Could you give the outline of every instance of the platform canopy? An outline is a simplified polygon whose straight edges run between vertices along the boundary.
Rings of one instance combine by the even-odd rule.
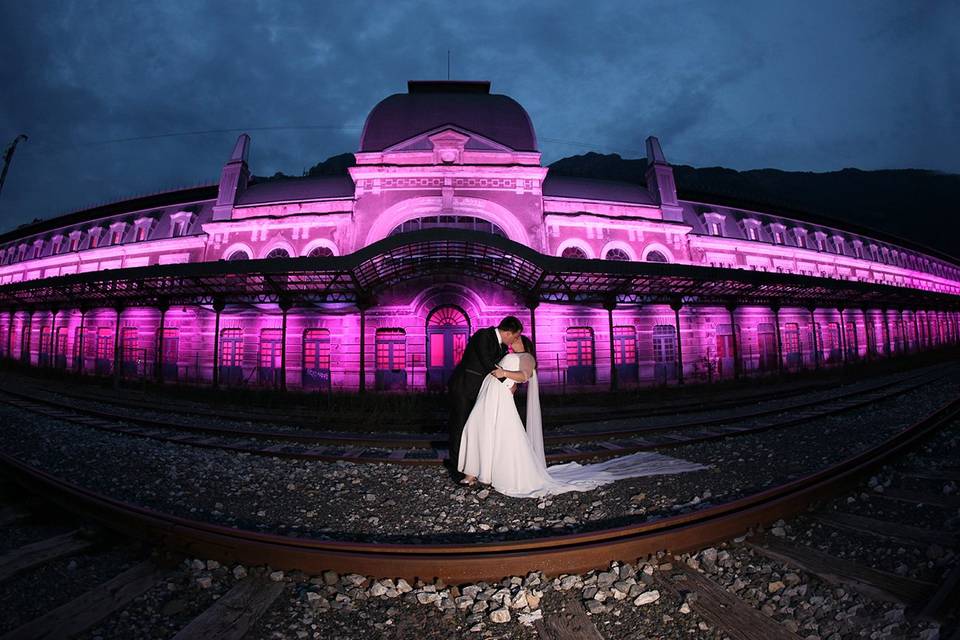
[[[508,239],[480,232],[446,229],[434,229],[394,235],[347,256],[288,258],[208,262],[115,269],[0,285],[0,308],[14,310],[179,305],[285,303],[296,307],[332,302],[374,305],[378,294],[396,285],[421,278],[475,279],[514,291],[527,305],[542,302],[595,305],[663,303],[821,307],[826,308],[854,308],[858,307],[955,310],[960,308],[960,296],[911,288],[846,280],[738,269],[641,262],[571,259],[544,255]]]

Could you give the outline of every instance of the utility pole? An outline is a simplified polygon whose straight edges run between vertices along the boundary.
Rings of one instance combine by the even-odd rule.
[[[5,181],[9,166],[18,143],[22,140],[26,140],[29,138],[24,134],[19,134],[6,149],[3,159],[4,161],[2,172],[0,172],[0,192],[2,192],[2,188]]]

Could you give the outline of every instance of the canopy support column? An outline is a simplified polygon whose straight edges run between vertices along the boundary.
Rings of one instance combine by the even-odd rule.
[[[281,359],[280,390],[285,392],[287,388],[287,332],[288,312],[293,305],[288,300],[282,299],[279,304],[282,313],[281,350]]]
[[[684,385],[684,370],[681,332],[680,315],[680,311],[683,305],[681,299],[677,299],[671,302],[670,306],[675,315],[675,326],[677,351],[676,355],[677,359],[677,367],[678,385]]]
[[[213,309],[215,312],[215,324],[213,340],[213,354],[212,385],[214,389],[218,389],[220,380],[220,359],[219,355],[220,327],[221,314],[225,307],[225,302],[221,299],[215,299],[213,302]]]
[[[817,325],[815,317],[815,312],[816,306],[812,304],[807,307],[810,314],[810,322],[812,341],[812,356],[815,370],[820,370],[820,352],[822,345],[818,343],[822,342],[822,336],[818,336]]]
[[[780,305],[772,305],[771,308],[774,314],[776,343],[777,349],[777,364],[778,374],[783,374],[783,356],[781,330],[779,313],[780,309]]]
[[[119,302],[115,304],[116,319],[115,326],[113,369],[113,387],[118,389],[120,380],[122,359],[121,357],[122,351],[120,341],[120,326],[122,314],[124,307],[122,303]]]
[[[158,309],[160,312],[160,319],[155,347],[156,351],[155,355],[156,369],[156,378],[160,384],[164,383],[165,376],[164,371],[164,352],[165,330],[165,315],[169,308],[169,304],[165,301],[158,304]]]

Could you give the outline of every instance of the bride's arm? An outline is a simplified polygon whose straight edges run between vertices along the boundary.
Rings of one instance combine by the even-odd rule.
[[[492,373],[497,377],[505,377],[519,383],[527,382],[529,377],[521,371],[516,372],[503,370],[499,368]]]

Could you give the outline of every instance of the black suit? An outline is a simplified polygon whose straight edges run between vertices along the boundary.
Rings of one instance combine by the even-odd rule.
[[[455,368],[448,383],[448,389],[450,406],[449,437],[450,463],[454,471],[457,467],[460,443],[464,426],[475,403],[485,376],[489,375],[496,367],[498,362],[507,353],[507,347],[498,341],[493,326],[476,331],[468,342],[461,360]]]

